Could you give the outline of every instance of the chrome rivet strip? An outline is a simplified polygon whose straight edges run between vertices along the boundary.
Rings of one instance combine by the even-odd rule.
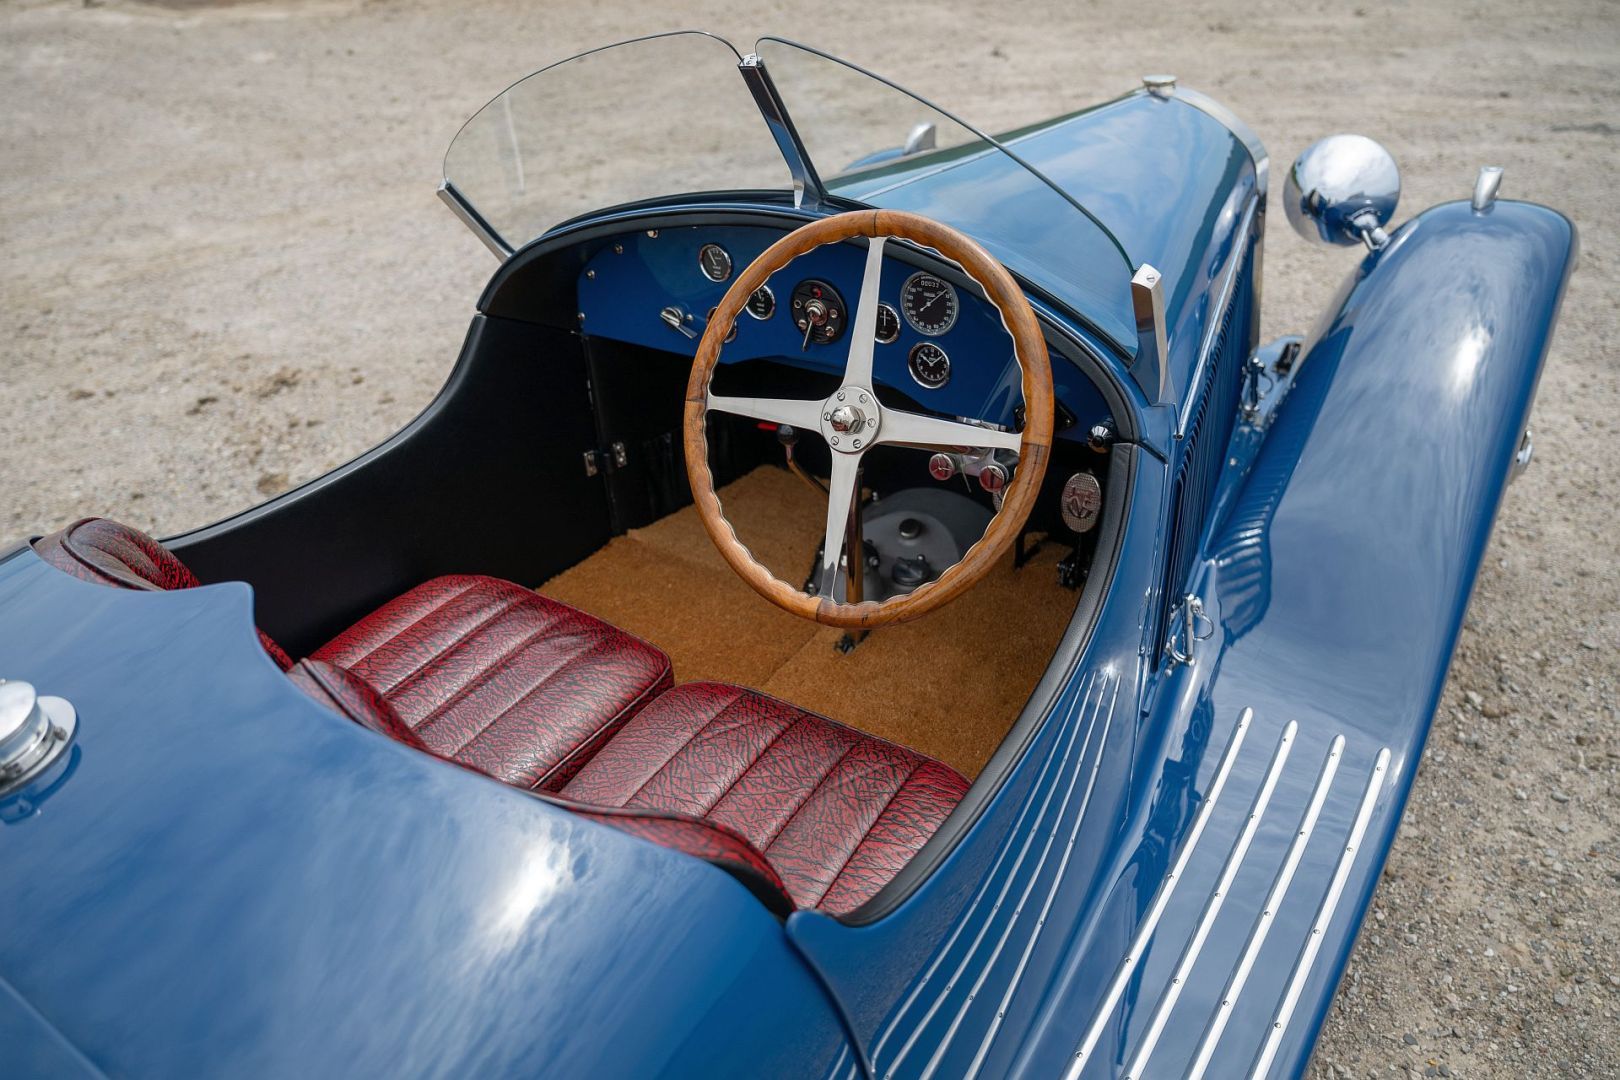
[[[1180,960],[1144,1034],[1139,1050],[1127,1068],[1124,1080],[1134,1080],[1141,1077],[1173,1009],[1230,890],[1265,813],[1287,760],[1297,733],[1297,722],[1290,721],[1282,733],[1268,773],[1252,804],[1247,818],[1213,892],[1206,902],[1200,921]]]
[[[979,931],[956,971],[920,1021],[914,1025],[910,1035],[885,1070],[890,1074],[912,1046],[962,974],[988,929],[988,918],[976,921],[972,917],[987,898],[990,886],[1012,849],[1010,842],[1002,848],[975,896],[956,923],[950,937],[936,953],[928,969],[921,975],[872,1050],[874,1065],[884,1046],[900,1027],[900,1022],[935,975],[969,923],[979,921]],[[1017,871],[1033,840],[1034,830],[1025,833],[1025,822],[1036,806],[1032,800],[1026,803],[1009,837],[1025,834],[1025,841],[991,909],[992,915],[1004,901]],[[1068,740],[1060,756],[1055,752],[1049,756],[1035,784],[1035,791],[1045,786],[1054,770],[1066,765],[1084,722],[1075,722],[1068,734]],[[1076,721],[1092,706],[1091,693],[1098,687],[1098,702],[1112,678],[1105,674],[1101,678],[1091,675],[1082,688],[1079,701],[1070,715]],[[1043,818],[1055,792],[1055,785],[1046,791],[1039,813]]]
[[[1269,1071],[1302,991],[1354,862],[1383,785],[1391,754],[1389,748],[1383,748],[1378,755],[1364,794],[1358,814],[1350,833],[1328,891],[1324,898],[1279,1010],[1274,1018],[1265,1044],[1251,1073],[1251,1078],[1264,1077]]]
[[[977,1076],[994,1041],[1025,971],[1064,879],[1069,862],[1078,839],[1098,776],[1117,698],[1118,684],[1115,683],[1115,700],[1110,701],[1084,796],[1068,837],[1063,855],[1023,952],[964,1080]]]
[[[1201,1080],[1252,968],[1267,937],[1324,805],[1343,754],[1344,736],[1335,737],[1319,775],[1314,793],[1277,877],[1253,929],[1242,957],[1227,985],[1189,1071],[1187,1080]]]
[[[1147,941],[1152,935],[1183,873],[1217,803],[1253,717],[1253,709],[1244,708],[1210,787],[1176,862],[1162,884],[1116,973],[1084,1039],[1065,1073],[1065,1080],[1077,1080],[1095,1047],[1140,959]]]

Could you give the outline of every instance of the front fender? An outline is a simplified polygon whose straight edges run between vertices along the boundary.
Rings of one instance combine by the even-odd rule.
[[[1294,1076],[1304,1069],[1393,841],[1531,404],[1576,250],[1574,226],[1556,211],[1502,201],[1483,212],[1451,203],[1420,214],[1359,266],[1291,369],[1292,387],[1265,431],[1241,423],[1227,462],[1248,476],[1233,478],[1190,584],[1208,613],[1189,663],[1162,672],[1135,767],[1141,799],[1125,829],[1117,878],[1099,908],[1123,933],[1098,937],[1085,966],[1113,974],[1098,981],[1083,1040],[1061,1056],[1032,1052],[1029,1062],[1076,1080],[1118,1075]]]

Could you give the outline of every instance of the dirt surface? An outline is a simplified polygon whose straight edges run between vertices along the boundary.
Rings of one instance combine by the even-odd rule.
[[[21,3],[0,7],[0,338],[7,343],[0,400],[0,536],[42,531],[94,511],[167,533],[206,522],[323,472],[396,430],[429,401],[449,368],[492,260],[433,197],[443,148],[463,118],[512,78],[583,48],[654,30],[703,25],[743,43],[766,31],[815,42],[910,85],[992,128],[1116,96],[1146,71],[1169,71],[1228,102],[1270,146],[1276,176],[1315,137],[1351,129],[1383,140],[1403,167],[1403,217],[1437,201],[1465,196],[1480,163],[1506,165],[1503,193],[1557,206],[1580,224],[1585,245],[1535,411],[1536,465],[1509,493],[1399,844],[1318,1051],[1315,1075],[1620,1075],[1620,739],[1615,730],[1620,621],[1616,507],[1619,495],[1615,174],[1620,170],[1620,11],[1611,0],[1551,5],[1501,1],[1415,6],[1256,2],[1145,7],[1121,2],[1002,5],[743,4],[325,3]],[[1307,329],[1355,254],[1307,247],[1273,213],[1265,266],[1266,334]],[[1391,448],[1368,432],[1368,468]]]

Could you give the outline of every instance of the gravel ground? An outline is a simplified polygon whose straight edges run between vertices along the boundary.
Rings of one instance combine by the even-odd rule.
[[[1620,618],[1616,517],[1620,464],[1610,442],[1620,427],[1613,178],[1620,167],[1620,10],[1612,0],[1534,5],[1499,0],[1416,6],[1259,2],[1143,7],[1123,2],[931,5],[630,3],[587,5],[310,2],[224,5],[24,2],[0,6],[0,340],[12,341],[0,386],[0,537],[46,530],[85,512],[103,512],[164,533],[201,524],[321,473],[396,430],[429,401],[448,369],[491,260],[433,197],[442,149],[465,116],[515,76],[583,48],[658,29],[702,25],[744,43],[765,30],[815,42],[886,73],[991,128],[1117,95],[1142,72],[1167,70],[1227,101],[1268,142],[1277,171],[1320,134],[1353,129],[1383,140],[1404,168],[1404,214],[1467,193],[1478,164],[1506,165],[1504,195],[1545,201],[1578,221],[1585,244],[1534,416],[1538,462],[1508,496],[1406,822],[1314,1065],[1315,1076],[1620,1075],[1620,838],[1616,831],[1620,752],[1615,726]],[[1266,258],[1267,335],[1308,327],[1355,255],[1306,247],[1275,213]]]

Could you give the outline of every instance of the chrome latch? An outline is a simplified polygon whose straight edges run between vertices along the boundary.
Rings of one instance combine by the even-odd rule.
[[[1188,593],[1171,614],[1171,628],[1166,645],[1166,652],[1173,665],[1182,664],[1192,667],[1196,664],[1195,651],[1198,642],[1207,640],[1213,635],[1214,627],[1213,621],[1206,615],[1203,602],[1197,595]]]
[[[1275,381],[1267,371],[1266,362],[1259,354],[1250,355],[1244,366],[1244,382],[1241,409],[1243,420],[1252,425],[1260,416],[1261,404],[1265,396],[1275,386]]]

